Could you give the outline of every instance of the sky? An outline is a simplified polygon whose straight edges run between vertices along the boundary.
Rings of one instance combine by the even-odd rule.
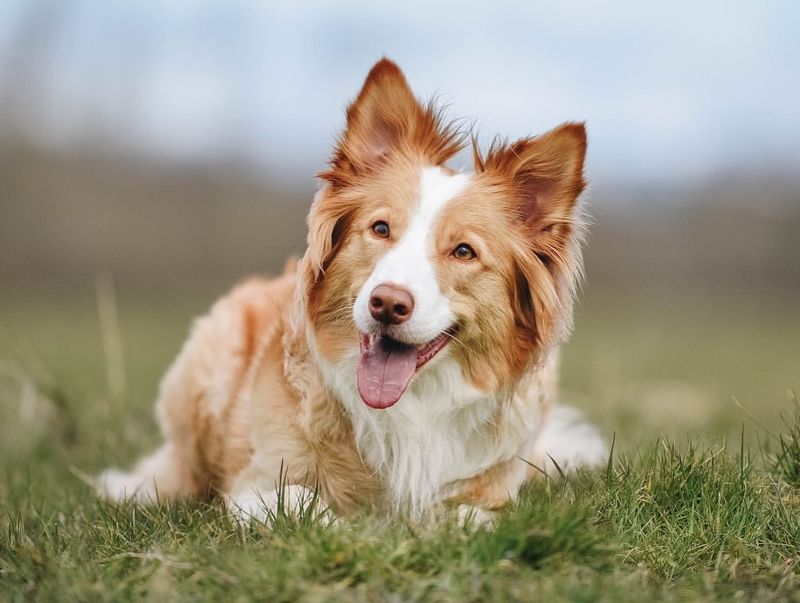
[[[113,144],[162,160],[188,161],[221,158],[245,161],[273,177],[290,181],[313,174],[323,166],[336,133],[342,127],[344,106],[355,96],[371,64],[385,54],[400,64],[419,97],[437,95],[453,115],[473,122],[484,145],[497,135],[513,138],[540,133],[566,120],[586,121],[590,140],[588,171],[594,181],[640,183],[690,182],[724,174],[777,169],[800,174],[800,4],[789,1],[754,1],[645,3],[632,1],[434,3],[414,0],[401,3],[162,0],[5,0],[0,5],[0,87],[0,99],[16,94],[24,115],[14,117],[29,136],[48,145]]]

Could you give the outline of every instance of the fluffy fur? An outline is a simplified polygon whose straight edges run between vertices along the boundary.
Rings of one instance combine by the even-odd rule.
[[[596,431],[567,410],[555,407],[558,347],[570,330],[576,285],[581,276],[582,212],[577,202],[584,185],[585,132],[582,124],[565,124],[541,136],[493,146],[484,157],[474,147],[474,174],[457,174],[444,164],[463,147],[464,138],[431,106],[418,103],[396,64],[384,59],[374,66],[357,98],[347,110],[347,126],[338,143],[309,213],[308,249],[301,261],[276,280],[254,279],[236,288],[195,325],[191,336],[162,383],[157,409],[166,444],[127,474],[113,469],[100,476],[97,487],[110,499],[220,495],[239,517],[268,517],[278,505],[299,506],[316,491],[327,506],[342,514],[367,505],[418,518],[447,503],[493,510],[513,499],[524,480],[552,467],[551,455],[561,468],[603,462],[606,450]],[[416,373],[397,403],[381,411],[366,405],[359,392],[356,376],[364,342],[380,336],[416,350],[445,335],[449,343]],[[415,301],[412,315],[401,324],[384,325],[371,316],[369,300],[375,286],[386,283],[406,289]],[[379,237],[374,227],[380,221],[388,227]]]

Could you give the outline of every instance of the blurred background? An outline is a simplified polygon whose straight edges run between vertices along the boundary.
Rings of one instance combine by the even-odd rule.
[[[633,2],[428,3],[202,1],[4,0],[0,6],[0,418],[25,443],[78,416],[104,408],[102,400],[120,399],[131,422],[152,433],[151,405],[159,376],[177,351],[193,317],[246,274],[277,272],[288,255],[304,251],[305,218],[315,186],[350,102],[372,63],[385,54],[399,63],[420,97],[437,96],[453,116],[473,121],[483,146],[498,134],[512,138],[541,132],[567,120],[586,120],[590,138],[587,200],[594,220],[586,255],[588,272],[573,339],[564,352],[564,396],[631,444],[659,433],[727,435],[742,429],[778,428],[789,390],[800,385],[800,52],[800,5],[792,2]],[[466,155],[453,164],[468,167]]]

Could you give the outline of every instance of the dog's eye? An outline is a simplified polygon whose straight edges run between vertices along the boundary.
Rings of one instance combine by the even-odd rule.
[[[452,254],[458,259],[463,260],[470,260],[476,257],[474,250],[467,244],[461,242],[454,250]]]
[[[389,225],[383,221],[377,221],[371,227],[374,234],[379,237],[383,238],[387,238],[390,233]]]

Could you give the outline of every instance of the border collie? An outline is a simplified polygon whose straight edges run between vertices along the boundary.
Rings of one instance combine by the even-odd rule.
[[[346,127],[335,148],[308,217],[308,245],[305,255],[279,278],[249,280],[218,301],[200,320],[161,384],[157,412],[166,443],[128,473],[111,469],[97,479],[98,490],[109,499],[151,501],[157,498],[218,495],[238,518],[270,519],[281,505],[290,510],[313,498],[340,515],[366,506],[416,519],[449,505],[471,514],[496,510],[513,500],[522,484],[540,471],[603,463],[607,451],[598,433],[572,410],[556,406],[558,346],[570,332],[576,287],[582,274],[581,247],[584,219],[578,198],[582,190],[586,136],[583,123],[566,123],[540,136],[493,144],[484,155],[473,141],[473,172],[456,172],[445,163],[466,145],[465,136],[432,105],[419,103],[396,64],[384,58],[372,68],[357,98],[347,109]]]

